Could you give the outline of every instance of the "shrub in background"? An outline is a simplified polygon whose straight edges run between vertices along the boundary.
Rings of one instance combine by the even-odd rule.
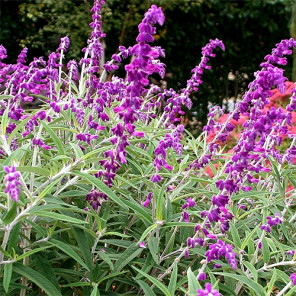
[[[128,49],[120,45],[118,53],[102,66],[100,62],[103,53],[100,9],[104,1],[95,0],[92,10],[92,33],[79,64],[72,60],[63,66],[63,57],[69,45],[69,38],[63,37],[57,51],[50,54],[48,61],[36,57],[28,66],[26,60],[27,48],[20,53],[16,64],[5,64],[6,49],[0,46],[0,84],[4,88],[0,102],[1,110],[0,141],[2,190],[0,208],[1,239],[0,260],[2,278],[1,295],[181,295],[279,295],[295,293],[295,232],[294,219],[295,176],[293,163],[296,154],[292,115],[296,108],[296,89],[291,90],[292,95],[285,110],[273,107],[267,110],[274,87],[284,94],[286,87],[284,71],[277,66],[286,64],[285,55],[290,55],[296,43],[293,39],[281,41],[265,59],[243,98],[224,121],[216,120],[223,112],[218,106],[212,109],[203,133],[196,139],[180,123],[183,105],[191,109],[191,93],[198,90],[203,72],[210,68],[209,61],[217,47],[224,50],[222,40],[212,40],[203,48],[201,62],[194,68],[185,88],[177,91],[151,84],[149,78],[151,74],[165,75],[165,66],[159,59],[164,56],[163,48],[152,46],[157,25],[164,25],[164,15],[161,9],[153,4],[140,23],[136,44]],[[235,127],[232,121],[239,122],[242,118],[246,118],[238,140],[231,152],[225,153],[225,142]],[[131,61],[125,66],[126,78],[106,78],[108,72],[114,73],[126,57]],[[214,136],[208,141],[209,134],[214,132]]]

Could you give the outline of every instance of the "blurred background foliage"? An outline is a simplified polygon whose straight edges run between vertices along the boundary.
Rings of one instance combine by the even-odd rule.
[[[166,57],[164,61],[167,66],[167,75],[165,79],[167,86],[176,89],[184,87],[190,76],[190,71],[199,62],[201,49],[211,37],[222,39],[226,47],[226,52],[217,51],[217,57],[211,61],[212,69],[204,74],[203,78],[205,82],[200,88],[199,92],[193,95],[194,105],[192,112],[188,113],[188,118],[194,118],[195,127],[201,126],[205,121],[208,103],[228,106],[227,100],[234,101],[240,97],[253,77],[253,73],[257,70],[265,55],[269,53],[276,43],[294,34],[292,15],[295,0],[236,0],[124,0],[106,0],[103,10],[103,29],[107,36],[105,40],[106,46],[106,60],[116,51],[119,45],[129,46],[134,44],[137,33],[137,27],[145,12],[152,3],[162,7],[166,16],[165,26],[158,28],[155,45],[161,45],[166,51]],[[90,32],[89,24],[91,20],[90,9],[94,1],[89,0],[26,0],[20,1],[0,0],[0,41],[8,50],[8,62],[14,62],[23,46],[29,47],[29,58],[36,56],[47,55],[58,47],[60,38],[66,35],[70,37],[71,45],[66,59],[82,57],[81,50],[85,45]],[[291,80],[292,70],[292,60],[286,68],[286,76]]]

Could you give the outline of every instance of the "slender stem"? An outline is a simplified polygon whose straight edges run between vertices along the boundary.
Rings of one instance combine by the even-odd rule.
[[[285,292],[292,286],[292,282],[290,282],[277,294],[275,295],[279,296],[284,295]]]
[[[6,250],[7,245],[10,235],[10,233],[12,229],[12,227],[8,226],[7,225],[4,233],[4,235],[3,240],[1,246],[4,251]],[[4,258],[4,253],[0,252],[0,262],[2,262]]]

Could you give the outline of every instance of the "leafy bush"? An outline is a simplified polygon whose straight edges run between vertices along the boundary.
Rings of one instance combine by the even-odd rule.
[[[291,89],[290,101],[282,104],[285,109],[270,105],[272,96],[277,92],[285,93],[287,85],[283,70],[277,66],[286,64],[285,55],[291,54],[296,42],[292,39],[283,41],[266,57],[249,88],[232,113],[220,120],[223,110],[215,106],[210,112],[207,124],[199,137],[195,138],[181,125],[182,106],[191,107],[190,93],[199,89],[203,72],[210,68],[208,63],[216,47],[225,50],[221,40],[212,40],[203,48],[201,62],[194,68],[185,88],[177,91],[150,84],[149,77],[153,74],[165,75],[165,65],[158,59],[164,56],[164,49],[149,45],[154,41],[155,26],[165,23],[162,10],[154,5],[147,11],[140,25],[136,44],[128,48],[121,47],[104,66],[100,62],[103,54],[100,10],[104,0],[95,0],[92,10],[92,33],[78,66],[74,60],[63,66],[63,58],[70,41],[64,36],[57,51],[50,54],[48,61],[39,58],[26,65],[27,48],[21,52],[16,64],[5,64],[6,49],[0,46],[1,119],[0,140],[2,190],[1,197],[1,243],[0,259],[2,279],[0,295],[185,295],[292,295],[296,292],[294,220],[295,175],[293,163],[296,155],[293,117],[296,106],[296,89]],[[228,135],[235,129],[234,122],[244,121],[238,140],[231,151],[226,152]],[[120,67],[122,60],[129,57],[130,61],[125,65],[126,79],[111,75]]]

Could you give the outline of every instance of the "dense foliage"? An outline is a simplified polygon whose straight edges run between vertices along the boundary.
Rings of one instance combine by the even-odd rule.
[[[177,91],[149,82],[151,77],[165,78],[164,50],[159,46],[152,46],[158,28],[166,23],[162,9],[154,5],[149,8],[139,25],[135,45],[128,47],[120,46],[109,62],[103,63],[103,33],[100,14],[104,0],[95,0],[92,9],[91,35],[83,49],[84,55],[78,62],[71,60],[66,64],[63,60],[71,42],[67,36],[61,39],[57,50],[50,53],[48,59],[36,58],[27,63],[28,48],[23,48],[15,63],[6,63],[7,52],[4,46],[0,45],[0,177],[3,181],[0,197],[0,249],[1,295],[43,295],[168,295],[212,296],[225,295],[294,295],[296,290],[295,253],[295,133],[296,89],[294,83],[287,81],[283,68],[296,45],[295,39],[283,39],[264,59],[245,93],[232,112],[227,114],[217,105],[212,108],[201,134],[196,139],[180,123],[184,114],[183,108],[192,109],[192,95],[199,90],[205,73],[211,70],[210,62],[227,50],[220,39],[211,39],[202,49],[201,61],[192,71],[185,87]],[[115,75],[116,71],[124,72],[123,78]]]

